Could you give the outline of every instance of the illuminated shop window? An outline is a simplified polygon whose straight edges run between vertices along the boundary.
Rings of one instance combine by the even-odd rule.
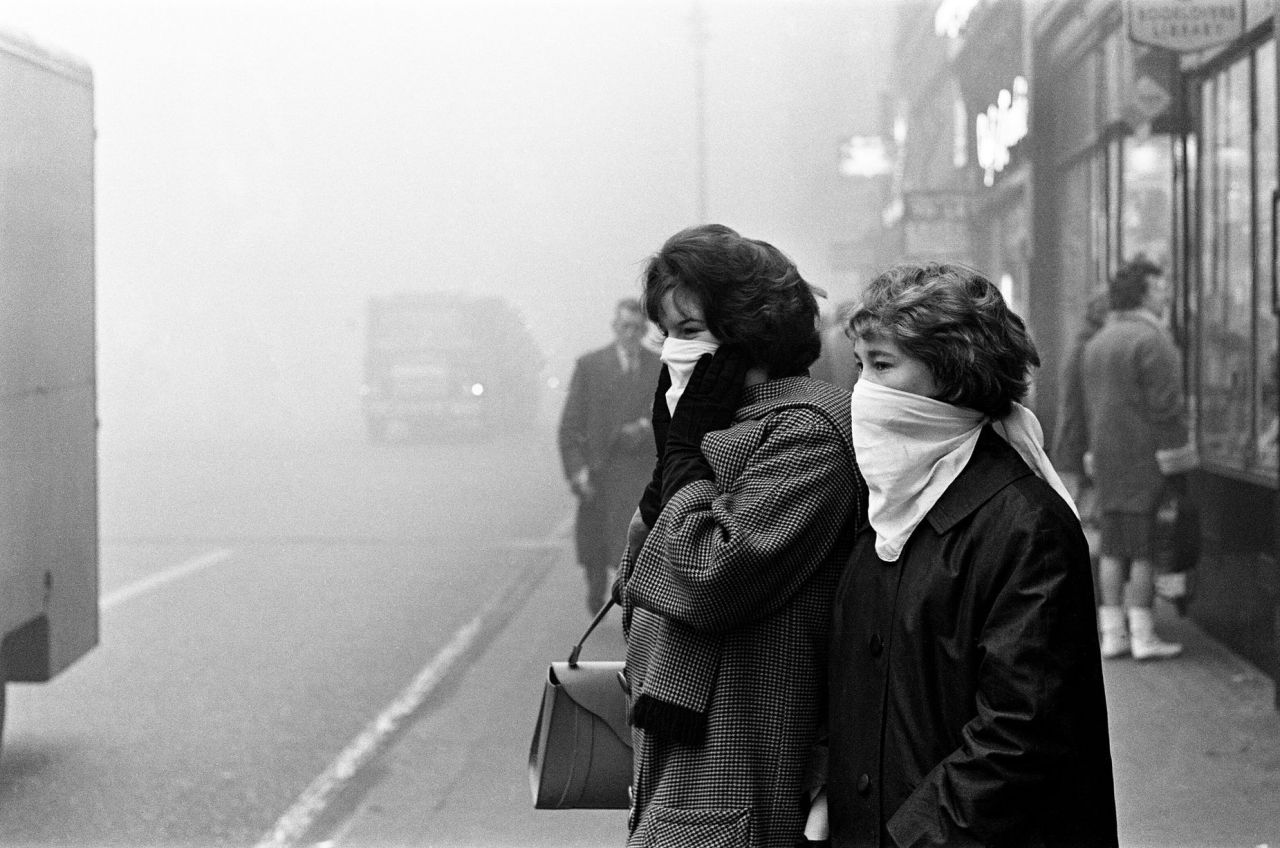
[[[1280,468],[1277,452],[1277,381],[1278,377],[1277,322],[1272,299],[1276,284],[1273,275],[1271,234],[1274,230],[1271,197],[1277,186],[1276,42],[1269,42],[1256,52],[1256,93],[1255,152],[1258,262],[1254,295],[1256,322],[1256,351],[1254,401],[1256,434],[1254,438],[1256,447],[1251,464],[1275,478]]]
[[[1124,160],[1124,200],[1121,212],[1122,244],[1127,259],[1142,257],[1154,262],[1167,271],[1172,271],[1171,224],[1173,219],[1172,200],[1172,138],[1164,135],[1141,138],[1131,136],[1125,139]]]
[[[1207,464],[1275,482],[1277,474],[1275,439],[1276,381],[1276,325],[1272,312],[1270,268],[1271,194],[1276,185],[1275,47],[1272,41],[1201,81],[1199,275],[1196,407],[1200,447]]]

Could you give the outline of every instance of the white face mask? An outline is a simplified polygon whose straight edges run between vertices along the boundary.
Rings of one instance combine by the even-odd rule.
[[[716,352],[720,343],[710,341],[679,339],[667,336],[663,343],[660,359],[666,366],[671,379],[671,388],[665,393],[669,412],[673,416],[680,397],[687,385],[698,360],[702,355]]]

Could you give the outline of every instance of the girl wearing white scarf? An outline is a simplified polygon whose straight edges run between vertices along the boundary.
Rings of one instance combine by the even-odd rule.
[[[876,383],[866,376],[854,385],[851,407],[853,439],[859,467],[869,487],[869,520],[877,535],[876,552],[886,562],[896,561],[912,532],[967,465],[987,417],[977,411]],[[1043,431],[1032,411],[1014,401],[1010,414],[994,423],[994,429],[1012,445],[1026,463],[1076,511],[1072,498],[1043,450]]]
[[[1041,425],[1021,403],[1039,357],[1023,323],[988,279],[960,265],[901,265],[873,280],[847,324],[862,373],[851,398],[852,436],[857,463],[869,490],[868,527],[860,530],[836,595],[830,646],[829,774],[826,787],[832,843],[854,845],[1016,844],[1116,846],[1118,841],[1109,742],[1088,548],[1069,494],[1043,451]]]

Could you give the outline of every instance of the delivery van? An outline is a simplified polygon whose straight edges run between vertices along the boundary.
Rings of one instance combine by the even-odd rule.
[[[3,729],[4,693],[8,683],[49,681],[98,644],[98,602],[97,449],[95,340],[94,81],[88,65],[18,34],[0,31],[0,734]]]

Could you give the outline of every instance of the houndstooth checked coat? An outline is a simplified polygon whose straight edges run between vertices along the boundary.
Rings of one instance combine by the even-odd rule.
[[[825,763],[815,763],[814,748],[825,714],[825,656],[834,587],[851,548],[862,501],[850,439],[850,392],[803,376],[748,386],[732,427],[705,435],[701,446],[716,479],[691,482],[670,498],[624,580],[628,678],[634,703],[642,694],[706,711],[706,739],[697,746],[633,727],[635,757],[629,847],[642,848],[704,846],[792,847],[803,827],[808,808],[806,791],[814,769],[825,773]]]

